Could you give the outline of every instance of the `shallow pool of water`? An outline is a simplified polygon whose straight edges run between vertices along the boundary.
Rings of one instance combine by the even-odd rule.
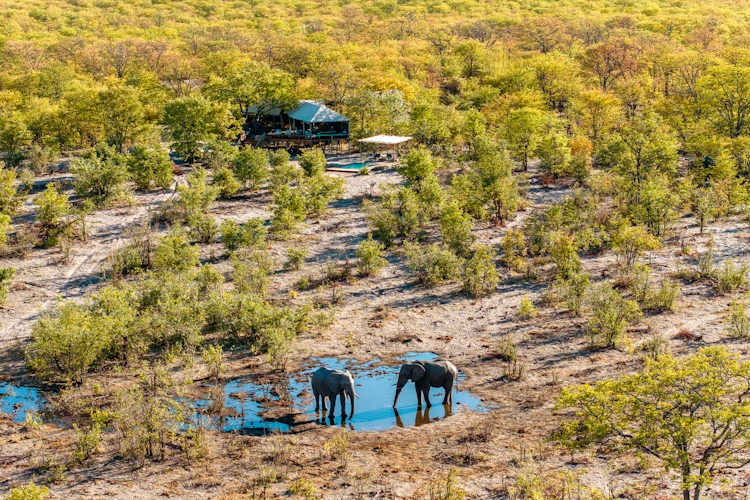
[[[364,167],[370,167],[370,165],[363,163],[351,163],[349,164],[328,164],[326,168],[330,168],[350,170],[357,171],[361,170]]]
[[[15,386],[5,382],[0,382],[0,412],[11,415],[14,422],[25,422],[27,412],[40,412],[46,401],[44,396],[41,390],[37,388],[24,386]]]
[[[458,412],[471,410],[481,412],[489,410],[479,398],[460,388],[461,374],[454,390],[452,406],[440,404],[445,391],[434,387],[430,392],[432,407],[417,408],[415,385],[410,382],[403,390],[396,409],[392,407],[398,373],[400,365],[380,365],[380,360],[376,359],[361,364],[355,360],[335,358],[312,358],[307,369],[291,376],[283,384],[261,385],[247,379],[237,379],[226,384],[223,389],[225,411],[230,414],[212,420],[211,426],[224,431],[237,431],[254,434],[266,434],[273,431],[288,432],[296,426],[312,422],[324,425],[342,426],[355,431],[381,431],[396,427],[409,427],[423,425],[441,420]],[[320,365],[331,369],[350,370],[355,380],[355,388],[360,397],[356,403],[354,417],[342,421],[339,399],[332,421],[327,414],[314,412],[315,403],[310,386],[310,376]],[[433,360],[438,356],[433,353],[415,353],[407,353],[398,361]],[[212,403],[207,400],[194,402],[197,408],[207,408]],[[347,400],[347,414],[351,405]]]

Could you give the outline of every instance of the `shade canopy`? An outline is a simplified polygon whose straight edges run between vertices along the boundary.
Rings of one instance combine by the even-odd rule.
[[[400,144],[408,141],[413,138],[409,136],[400,136],[381,135],[360,139],[357,142],[377,144],[391,145]]]
[[[348,122],[349,119],[320,103],[313,101],[301,101],[295,108],[288,113],[289,118],[306,123],[331,123]]]

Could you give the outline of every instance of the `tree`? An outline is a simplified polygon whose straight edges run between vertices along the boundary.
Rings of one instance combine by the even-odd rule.
[[[32,136],[28,129],[24,117],[18,112],[0,114],[0,152],[7,154],[5,162],[13,166],[17,165],[22,159],[22,149],[31,144]]]
[[[600,165],[611,168],[626,179],[631,202],[638,203],[641,195],[642,184],[657,173],[672,174],[677,170],[677,144],[675,139],[661,123],[657,115],[652,112],[647,112],[637,115],[617,129],[606,146],[599,154],[597,158]]]
[[[114,146],[117,152],[122,153],[126,147],[134,144],[143,137],[147,129],[147,125],[144,107],[140,100],[139,94],[136,88],[128,86],[120,86],[101,91],[99,97],[105,136],[108,144]]]
[[[490,295],[495,292],[499,278],[495,265],[496,253],[494,249],[487,245],[478,245],[471,256],[464,261],[462,274],[463,290],[476,298]]]
[[[172,142],[172,148],[179,154],[185,157],[188,161],[193,162],[200,156],[201,145],[214,139],[226,137],[235,123],[226,105],[214,103],[201,97],[187,97],[176,99],[165,105],[162,122],[168,129]]]
[[[643,371],[617,380],[607,380],[592,386],[588,384],[564,389],[557,403],[557,409],[576,408],[576,418],[563,424],[557,439],[566,447],[576,449],[607,441],[615,444],[623,450],[633,450],[661,461],[668,470],[677,470],[681,477],[680,487],[684,500],[699,500],[702,492],[722,470],[744,467],[750,462],[747,451],[750,441],[750,407],[748,385],[750,378],[750,365],[721,347],[704,347],[692,356],[682,359],[666,355],[647,362]]]
[[[245,63],[240,66],[230,70],[222,77],[213,79],[203,91],[213,99],[221,103],[230,101],[237,106],[239,112],[244,115],[250,107],[255,107],[255,116],[264,115],[269,111],[276,108],[287,111],[299,102],[296,93],[294,78],[288,73],[282,70],[272,68],[263,63]]]
[[[573,99],[573,112],[577,119],[579,125],[590,140],[596,145],[613,129],[617,122],[617,119],[620,114],[620,106],[617,97],[598,89],[589,89],[583,91]]]
[[[719,132],[729,137],[735,138],[747,133],[750,128],[750,68],[731,65],[720,65],[708,69],[703,77],[697,81],[698,100],[712,112],[711,118]]]
[[[386,246],[377,241],[373,240],[371,235],[368,235],[368,238],[363,240],[357,248],[356,255],[359,260],[357,265],[360,273],[365,276],[372,276],[377,274],[383,267],[387,265],[387,260],[382,257],[382,253]]]
[[[548,175],[555,178],[563,176],[569,172],[569,168],[571,153],[568,138],[558,125],[553,123],[548,125],[545,132],[541,136],[536,148],[536,154],[540,161],[539,166],[542,171]]]
[[[544,116],[543,112],[537,109],[528,107],[511,110],[508,114],[503,129],[503,137],[507,143],[511,155],[515,160],[520,162],[524,171],[528,170],[528,164],[539,140],[539,133],[544,121]]]

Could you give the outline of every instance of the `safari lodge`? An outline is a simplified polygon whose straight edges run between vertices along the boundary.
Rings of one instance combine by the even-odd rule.
[[[258,106],[248,107],[246,113],[249,119],[248,131],[245,142],[256,147],[262,147],[270,149],[302,149],[312,147],[319,147],[331,153],[343,151],[344,146],[349,147],[349,119],[324,105],[323,101],[303,100],[298,103],[296,107],[288,111],[284,111],[278,108],[267,110],[259,110]]]

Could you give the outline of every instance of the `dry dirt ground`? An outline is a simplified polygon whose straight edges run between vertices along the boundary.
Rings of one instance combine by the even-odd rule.
[[[564,385],[590,382],[631,372],[643,366],[636,346],[657,334],[666,339],[673,353],[684,356],[702,345],[721,344],[746,355],[747,344],[727,340],[725,318],[729,297],[717,295],[705,284],[683,285],[678,312],[647,316],[629,333],[630,347],[601,351],[588,350],[582,327],[585,321],[560,308],[540,307],[540,314],[532,320],[520,320],[515,309],[527,293],[537,304],[546,286],[544,280],[530,283],[504,273],[496,294],[476,301],[460,293],[458,284],[425,289],[393,254],[386,269],[377,277],[353,280],[342,286],[343,300],[337,308],[335,324],[323,333],[301,337],[287,369],[292,372],[311,356],[345,356],[365,361],[376,358],[388,361],[407,351],[433,351],[453,361],[466,377],[462,385],[494,407],[489,413],[459,412],[445,420],[416,428],[351,433],[347,460],[330,460],[323,447],[338,429],[311,424],[290,435],[258,437],[210,432],[210,458],[193,463],[178,455],[140,467],[116,457],[114,437],[106,433],[102,451],[88,462],[61,473],[41,472],[45,465],[62,463],[72,449],[74,432],[47,423],[42,430],[28,431],[6,419],[0,420],[0,494],[27,481],[48,482],[53,498],[271,498],[287,496],[290,485],[302,477],[312,482],[321,498],[431,498],[430,490],[450,469],[469,498],[507,498],[522,476],[553,484],[566,474],[608,493],[611,498],[675,498],[675,477],[626,455],[616,460],[595,451],[573,457],[555,448],[546,439],[563,417],[554,410],[555,399]],[[18,269],[10,299],[0,313],[0,362],[5,376],[19,383],[30,382],[23,369],[22,348],[34,321],[59,298],[80,299],[101,285],[108,255],[124,242],[124,230],[148,215],[148,211],[173,193],[136,194],[134,205],[99,211],[90,217],[90,239],[75,245],[69,263],[56,250],[35,250],[28,259],[2,262]],[[320,276],[328,259],[353,258],[355,247],[368,234],[360,203],[386,183],[400,183],[400,175],[388,170],[366,176],[339,174],[346,179],[346,193],[320,221],[307,223],[301,233],[289,242],[272,242],[272,251],[281,264],[290,245],[307,247],[307,262],[300,271],[279,271],[274,278],[272,293],[285,298],[301,276]],[[695,266],[695,256],[708,241],[690,218],[679,219],[666,246],[646,257],[657,280],[683,267]],[[480,225],[475,231],[478,240],[498,245],[508,228],[520,227],[527,217],[568,193],[566,186],[541,187],[533,170],[526,206],[507,227]],[[748,224],[739,218],[711,224],[717,259],[731,257],[748,263]],[[268,216],[269,194],[263,193],[217,202],[211,213],[220,220]],[[496,355],[496,344],[509,335],[517,344],[526,375],[518,382],[503,377],[505,362]],[[746,498],[748,471],[740,470],[715,483],[705,498]],[[272,371],[263,358],[229,352],[226,380],[245,373],[266,374]],[[610,252],[583,258],[585,269],[596,279],[616,276],[615,262]],[[207,259],[224,254],[218,243],[202,247],[202,256]],[[263,492],[261,482],[272,471],[280,476]],[[696,333],[697,340],[688,341],[675,336],[681,329]],[[313,290],[298,293],[299,303],[320,292]],[[34,206],[27,204],[25,217],[31,217]]]

